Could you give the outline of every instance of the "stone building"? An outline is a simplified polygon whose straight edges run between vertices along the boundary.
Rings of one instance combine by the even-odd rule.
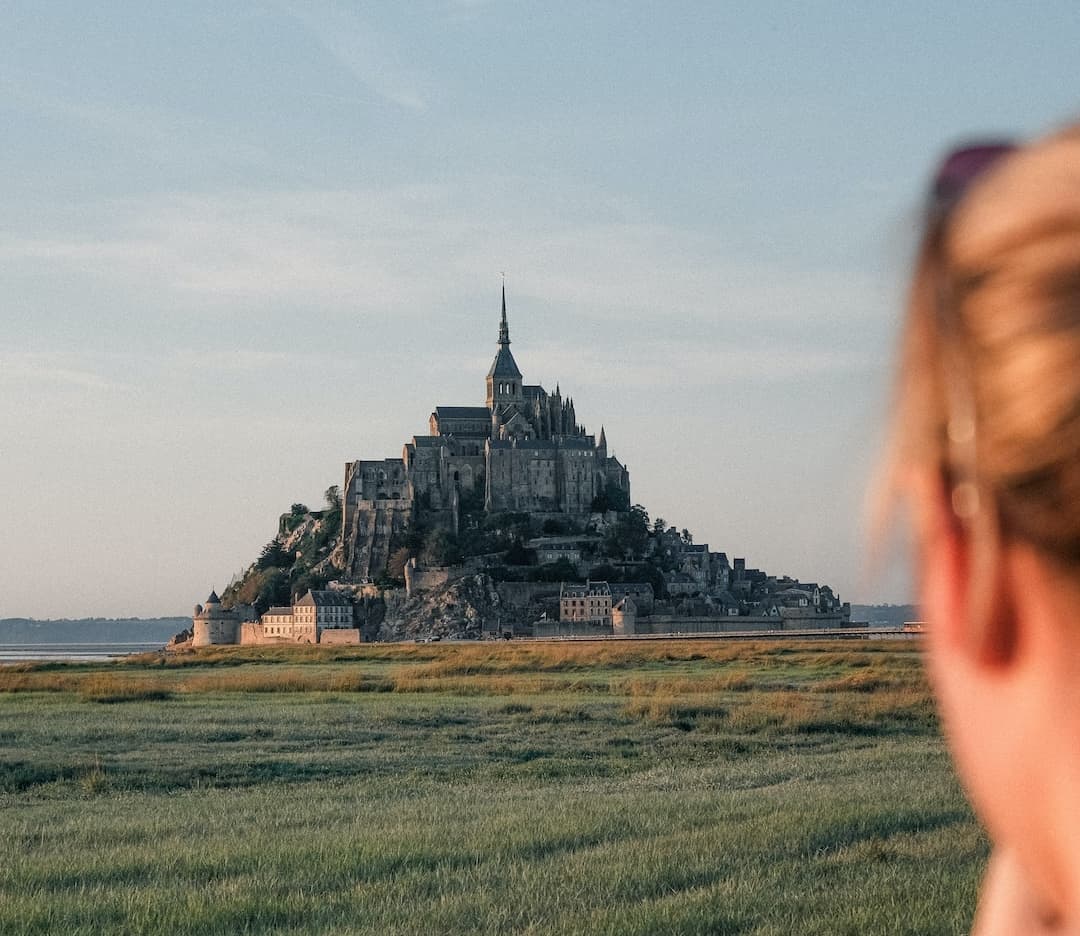
[[[353,603],[345,594],[331,590],[309,590],[304,596],[294,603],[292,610],[296,626],[305,628],[307,633],[313,634],[317,639],[321,637],[324,631],[353,628]]]
[[[242,606],[239,610],[223,609],[216,593],[212,591],[204,605],[196,605],[193,617],[193,646],[280,644],[285,643],[360,643],[359,631],[353,621],[353,603],[347,595],[331,590],[310,590],[291,606],[271,607],[256,622],[251,606]]]
[[[428,419],[428,436],[415,436],[405,444],[400,458],[347,462],[343,492],[342,542],[346,575],[358,581],[376,577],[384,570],[396,534],[402,533],[418,512],[456,532],[462,507],[490,512],[525,512],[544,518],[587,518],[597,497],[605,492],[629,504],[629,470],[609,453],[604,429],[597,438],[578,423],[573,399],[562,395],[559,385],[552,394],[537,384],[527,384],[511,352],[504,286],[496,355],[485,379],[484,405],[438,405]]]
[[[270,607],[260,618],[263,634],[269,637],[279,638],[292,640],[298,637],[292,606]]]
[[[192,646],[199,647],[233,644],[238,643],[241,623],[240,616],[235,610],[223,608],[216,590],[212,590],[205,603],[195,605],[192,630]]]
[[[612,622],[612,596],[611,589],[607,582],[599,581],[590,581],[583,585],[563,583],[560,593],[560,621],[610,626]]]

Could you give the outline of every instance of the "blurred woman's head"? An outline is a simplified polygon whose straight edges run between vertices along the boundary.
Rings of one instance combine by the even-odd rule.
[[[1080,131],[1078,127],[1024,149],[997,143],[959,150],[944,162],[932,192],[926,231],[911,292],[902,356],[897,427],[901,463],[939,471],[957,517],[970,525],[990,521],[1003,535],[1022,539],[1064,562],[1080,562]]]
[[[929,668],[960,774],[1011,873],[992,877],[983,906],[1028,903],[1010,924],[1014,931],[1035,931],[1033,919],[1055,919],[1080,932],[1080,562],[1080,125],[1027,146],[990,143],[955,151],[943,164],[933,186],[924,236],[911,289],[898,378],[892,462],[896,484],[914,504],[921,600],[926,621]],[[983,932],[1011,931],[984,921]],[[1011,889],[992,883],[1009,877]]]

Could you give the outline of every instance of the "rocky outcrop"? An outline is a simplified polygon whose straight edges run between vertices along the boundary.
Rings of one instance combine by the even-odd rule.
[[[190,627],[175,634],[170,638],[165,647],[166,652],[180,652],[192,649],[193,645],[193,631]]]
[[[491,578],[484,573],[456,579],[442,587],[407,596],[403,589],[383,592],[383,612],[376,628],[375,639],[386,641],[437,639],[477,639],[497,635],[503,609],[499,595]]]
[[[295,561],[316,574],[333,574],[337,569],[334,563],[336,544],[340,542],[338,531],[340,523],[339,516],[329,517],[327,512],[320,511],[307,513],[300,522],[288,532],[276,537],[286,552],[295,555]]]

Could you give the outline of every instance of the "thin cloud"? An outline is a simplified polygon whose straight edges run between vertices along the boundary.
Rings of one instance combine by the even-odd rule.
[[[677,326],[707,336],[719,328],[735,329],[737,335],[774,333],[787,322],[856,323],[882,304],[881,290],[870,273],[841,270],[802,270],[726,259],[723,241],[668,225],[630,220],[599,223],[554,212],[540,215],[527,233],[516,229],[487,205],[470,203],[467,187],[407,186],[396,189],[151,196],[103,205],[99,228],[50,238],[12,232],[0,240],[0,257],[9,268],[51,273],[72,271],[115,283],[114,290],[149,290],[160,308],[234,309],[239,298],[247,309],[275,303],[318,309],[331,320],[345,314],[361,319],[426,308],[447,310],[473,308],[482,291],[495,283],[476,280],[498,268],[510,270],[512,304],[519,310],[543,309],[547,319],[576,315],[599,329],[606,323],[635,322],[633,330],[619,332],[623,342],[651,332],[653,339]]]
[[[0,385],[13,393],[34,386],[39,387],[43,385],[59,389],[76,389],[84,391],[115,392],[127,392],[133,389],[130,385],[110,375],[103,374],[89,367],[86,356],[56,352],[43,353],[23,352],[0,353]]]
[[[776,384],[795,380],[841,374],[860,374],[869,372],[874,365],[866,354],[844,349],[804,346],[793,343],[778,344],[768,348],[747,348],[719,342],[714,346],[678,342],[650,343],[646,345],[626,345],[581,349],[547,345],[532,349],[519,362],[529,380],[539,373],[561,378],[567,384],[572,377],[574,387],[609,386],[612,374],[622,374],[638,388],[671,388],[674,367],[678,367],[678,384],[682,387],[714,387],[725,384],[750,385]]]
[[[84,90],[49,77],[33,76],[6,69],[0,72],[0,101],[13,108],[76,124],[94,133],[123,141],[154,161],[167,164],[240,165],[269,165],[271,160],[266,150],[236,136],[234,128],[213,127],[168,110],[131,105],[120,107],[108,102],[87,98]]]
[[[403,64],[400,56],[395,53],[392,41],[361,20],[354,12],[329,4],[298,4],[283,2],[278,7],[305,27],[334,60],[378,96],[405,109],[418,112],[426,110],[427,103],[420,89],[421,81],[413,71]]]

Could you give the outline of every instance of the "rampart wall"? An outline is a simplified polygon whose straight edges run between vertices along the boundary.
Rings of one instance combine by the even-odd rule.
[[[406,588],[406,593],[411,596],[416,593],[444,587],[451,582],[456,581],[470,574],[469,568],[464,565],[451,566],[432,569],[423,569],[416,566],[414,558],[405,564],[404,573]]]
[[[240,626],[236,619],[230,620],[194,620],[192,646],[198,647],[234,644],[238,642],[238,630]]]
[[[635,634],[694,633],[726,633],[811,630],[849,628],[858,626],[842,615],[820,614],[805,617],[785,618],[770,616],[730,616],[684,617],[655,614],[647,619],[637,618]]]
[[[361,637],[359,629],[355,628],[334,628],[323,630],[320,635],[319,640],[320,645],[355,645],[361,643]]]

